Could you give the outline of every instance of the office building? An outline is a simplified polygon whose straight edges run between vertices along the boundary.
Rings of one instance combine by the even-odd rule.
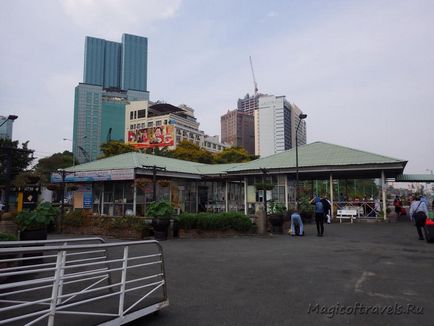
[[[133,101],[126,104],[125,117],[125,142],[131,144],[137,148],[145,149],[152,148],[161,148],[166,147],[170,150],[175,149],[177,145],[183,140],[187,140],[211,152],[219,152],[230,145],[219,142],[219,136],[209,136],[199,129],[199,124],[194,116],[194,110],[186,105],[175,106],[165,103],[152,103],[148,101]]]
[[[83,83],[79,83],[75,90],[73,144],[74,157],[81,163],[95,160],[100,154],[100,145],[109,140],[119,140],[124,141],[125,125],[125,106],[129,101],[148,100],[150,95],[147,89],[147,38],[128,34],[123,34],[121,43],[114,42],[92,37],[86,37],[85,44]]]
[[[259,98],[258,108],[254,113],[255,137],[255,154],[264,157],[291,149],[295,146],[295,132],[299,120],[298,115],[302,112],[295,104],[290,104],[285,98],[285,96],[280,96],[266,95]],[[305,121],[302,119],[298,131],[298,145],[306,144],[306,128]]]
[[[221,138],[222,142],[230,144],[232,146],[241,147],[245,149],[249,154],[255,154],[254,120],[254,116],[248,113],[237,110],[232,110],[234,111],[229,111],[221,117]]]

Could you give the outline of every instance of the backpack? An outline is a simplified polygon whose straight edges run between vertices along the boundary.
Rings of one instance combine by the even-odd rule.
[[[321,201],[317,201],[315,204],[315,213],[324,213],[324,209],[323,204]]]

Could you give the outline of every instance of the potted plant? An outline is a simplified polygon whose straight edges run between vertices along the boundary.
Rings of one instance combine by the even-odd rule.
[[[255,186],[257,190],[270,190],[274,189],[274,185],[272,183],[268,182],[258,182],[260,183],[256,183]]]
[[[300,213],[303,223],[309,223],[312,221],[313,213],[313,205],[311,205],[308,198],[304,197],[301,197],[298,203],[298,209]]]
[[[173,208],[171,204],[167,201],[162,200],[160,201],[153,202],[148,205],[147,212],[148,216],[152,217],[152,222],[151,224],[153,228],[154,232],[155,239],[160,241],[167,239],[168,231],[170,224],[170,219],[173,214]]]
[[[52,203],[44,202],[39,204],[35,210],[31,211],[23,211],[18,214],[16,218],[16,221],[19,226],[20,230],[20,240],[47,240],[47,227],[54,222],[59,213],[59,210],[50,204]]]
[[[272,227],[272,233],[283,233],[282,224],[283,226],[285,211],[286,211],[286,207],[280,204],[275,202],[271,202],[269,212],[270,212],[269,219],[270,223]]]

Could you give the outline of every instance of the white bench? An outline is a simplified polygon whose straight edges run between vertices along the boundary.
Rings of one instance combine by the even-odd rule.
[[[354,219],[355,220],[358,215],[358,210],[356,209],[338,209],[337,211],[337,215],[336,217],[340,219],[340,223],[342,223],[342,219],[350,219],[352,224]]]

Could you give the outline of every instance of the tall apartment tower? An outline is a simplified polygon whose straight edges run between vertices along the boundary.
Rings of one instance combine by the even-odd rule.
[[[221,136],[222,142],[229,143],[230,145],[244,148],[249,154],[255,154],[254,129],[254,116],[246,112],[242,112],[238,110],[232,110],[234,111],[229,111],[221,117]]]
[[[298,107],[289,103],[284,96],[279,96],[268,95],[259,97],[259,107],[254,113],[255,137],[255,154],[264,157],[290,149],[295,146],[295,132],[299,120],[298,115],[302,112]],[[306,127],[305,122],[303,119],[298,130],[298,145],[306,144]]]
[[[86,37],[85,42],[83,83],[79,83],[75,90],[73,144],[74,157],[81,163],[95,160],[100,153],[100,145],[109,140],[119,140],[124,141],[125,121],[125,106],[128,101],[143,100],[149,100],[149,93],[147,89],[147,57],[148,45],[147,38],[128,34],[123,34],[121,43],[114,42],[92,37]]]

